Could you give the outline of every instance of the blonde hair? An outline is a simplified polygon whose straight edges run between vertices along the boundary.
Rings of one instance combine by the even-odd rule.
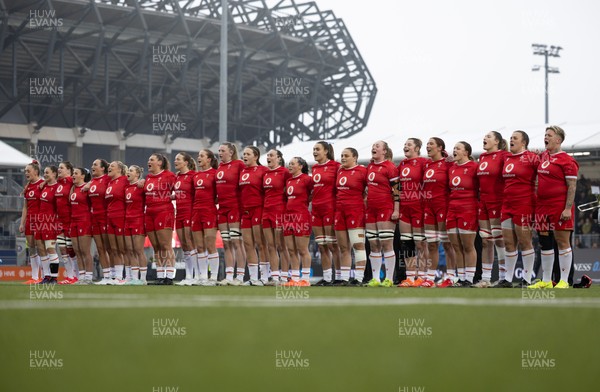
[[[561,127],[554,125],[550,126],[548,126],[545,131],[550,130],[554,131],[561,139],[561,141],[562,143],[565,139],[565,132]]]
[[[121,175],[126,175],[127,173],[128,168],[127,167],[123,162],[119,161],[114,161],[112,162],[116,163],[121,172]]]

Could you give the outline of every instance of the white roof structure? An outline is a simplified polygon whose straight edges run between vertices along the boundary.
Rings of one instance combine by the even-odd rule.
[[[23,153],[0,140],[0,168],[21,168],[32,162],[32,158]]]
[[[543,150],[546,125],[533,125],[535,126],[499,127],[494,129],[471,131],[443,131],[426,135],[418,132],[379,132],[368,129],[346,139],[326,140],[333,144],[336,160],[338,160],[342,150],[348,146],[357,149],[359,156],[359,161],[364,162],[369,160],[371,156],[371,148],[373,143],[378,140],[386,141],[394,153],[394,160],[399,161],[404,157],[402,149],[406,139],[413,137],[420,138],[425,146],[429,137],[440,137],[446,142],[446,151],[451,152],[454,144],[460,141],[466,141],[472,146],[473,154],[477,156],[483,152],[483,147],[482,143],[484,135],[490,130],[495,130],[501,133],[504,139],[508,141],[513,131],[518,130],[526,131],[530,139],[529,150]],[[557,124],[565,130],[566,138],[562,146],[565,151],[569,152],[573,150],[579,151],[600,149],[600,122],[596,123],[578,124]],[[304,158],[311,166],[314,161],[311,150],[316,141],[301,141],[289,144],[280,148],[286,161],[289,161],[292,157],[297,156]],[[426,156],[424,145],[420,155]]]

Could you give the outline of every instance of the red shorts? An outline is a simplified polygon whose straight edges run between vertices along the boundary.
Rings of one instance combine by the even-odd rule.
[[[218,213],[218,218],[217,220],[218,224],[235,223],[239,223],[241,219],[240,218],[240,212],[239,208],[232,207],[234,208],[219,208]]]
[[[53,216],[39,214],[37,217],[37,222],[32,222],[32,227],[34,234],[34,238],[40,240],[55,240],[60,232],[61,234],[63,230],[62,223],[60,222]]]
[[[71,221],[70,226],[70,237],[91,236],[92,234],[92,226],[90,221]]]
[[[501,219],[502,204],[502,200],[492,201],[480,200],[478,208],[478,220],[488,221],[491,219]]]
[[[58,235],[63,235],[66,237],[70,237],[70,229],[71,223],[70,219],[60,219],[60,217],[58,221],[59,223],[59,228],[58,226],[59,231]]]
[[[106,234],[107,232],[107,222],[106,215],[102,214],[104,215],[92,215],[92,235],[97,235]]]
[[[24,233],[27,237],[28,236],[34,235],[35,232],[31,217],[27,215],[26,220],[24,226]]]
[[[124,235],[125,229],[125,217],[123,216],[121,217],[108,217],[107,220],[107,234],[115,235],[119,235],[120,236]]]
[[[174,211],[166,211],[150,213],[146,212],[145,219],[145,226],[146,232],[159,231],[165,229],[173,229],[175,217],[174,216]]]
[[[414,228],[423,228],[423,205],[419,202],[414,202],[402,204],[401,201],[400,207],[400,211],[399,220],[406,223],[410,224]]]
[[[180,209],[176,211],[175,224],[176,229],[180,229],[186,227],[191,227],[192,215],[192,210],[190,209]]]
[[[357,208],[340,209],[336,210],[334,225],[334,230],[339,231],[365,227],[365,215],[364,208],[356,207]]]
[[[282,228],[282,222],[285,211],[285,207],[283,204],[278,206],[271,206],[267,209],[263,208],[262,220],[262,224],[263,228]]]
[[[393,213],[393,208],[387,208],[383,209],[371,207],[367,207],[365,217],[365,222],[368,224],[375,224],[378,222],[390,222],[392,221],[391,217]]]
[[[335,210],[334,206],[327,205],[323,205],[317,206],[313,205],[312,210],[311,216],[312,220],[312,225],[318,227],[333,226],[335,219]]]
[[[425,225],[437,226],[441,223],[446,223],[448,207],[448,205],[444,203],[424,203],[424,208],[423,221]]]
[[[201,209],[200,210],[196,209],[197,210],[193,210],[192,215],[191,227],[192,231],[202,231],[206,229],[211,229],[216,228],[217,224],[217,210]]]
[[[145,235],[144,218],[142,215],[142,217],[126,218],[124,235],[127,236]]]
[[[464,206],[461,208],[455,208],[449,207],[447,215],[446,224],[446,230],[449,232],[455,233],[458,231],[466,231],[475,233],[478,229],[477,211],[477,207],[469,208]]]
[[[574,231],[574,225],[575,207],[572,205],[571,214],[571,218],[568,220],[561,220],[561,215],[564,208],[553,205],[552,206],[546,205],[536,205],[535,224],[535,229],[539,232],[556,231],[554,230],[565,231]],[[560,206],[564,206],[564,204],[559,204]]]
[[[312,227],[310,222],[311,218],[310,214],[308,211],[309,210],[301,212],[287,212],[283,215],[282,224],[283,231],[285,236],[310,236],[312,231]]]
[[[501,221],[504,221],[508,219],[512,219],[513,223],[520,226],[531,226],[533,223],[533,219],[535,211],[535,205],[533,201],[527,200],[521,200],[520,202],[510,201],[505,200],[502,206],[501,215]]]
[[[243,210],[241,218],[241,229],[249,229],[257,225],[261,225],[262,221],[262,212],[263,210],[261,206],[254,207],[250,207]]]

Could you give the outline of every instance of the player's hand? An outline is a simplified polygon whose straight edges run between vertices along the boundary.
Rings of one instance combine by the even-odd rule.
[[[560,219],[564,221],[570,220],[572,216],[571,209],[564,209],[561,214],[561,215]]]
[[[19,227],[19,231],[20,233],[24,233],[24,224],[22,223],[20,223]]]
[[[395,221],[399,219],[399,211],[394,210],[391,216],[391,220]]]
[[[143,188],[145,183],[145,179],[141,179],[139,180],[138,180],[137,184],[138,188]]]

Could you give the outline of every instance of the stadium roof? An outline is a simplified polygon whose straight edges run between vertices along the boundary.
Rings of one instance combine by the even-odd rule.
[[[0,0],[0,120],[7,122],[62,129],[83,128],[101,131],[122,131],[125,137],[137,133],[218,141],[219,56],[221,3],[216,0]],[[360,131],[367,123],[377,90],[372,77],[342,20],[331,11],[321,11],[315,2],[302,3],[290,0],[267,3],[261,0],[230,0],[229,5],[228,95],[229,130],[228,139],[268,146],[288,143],[298,136],[304,139],[317,139],[323,136],[345,137]]]

